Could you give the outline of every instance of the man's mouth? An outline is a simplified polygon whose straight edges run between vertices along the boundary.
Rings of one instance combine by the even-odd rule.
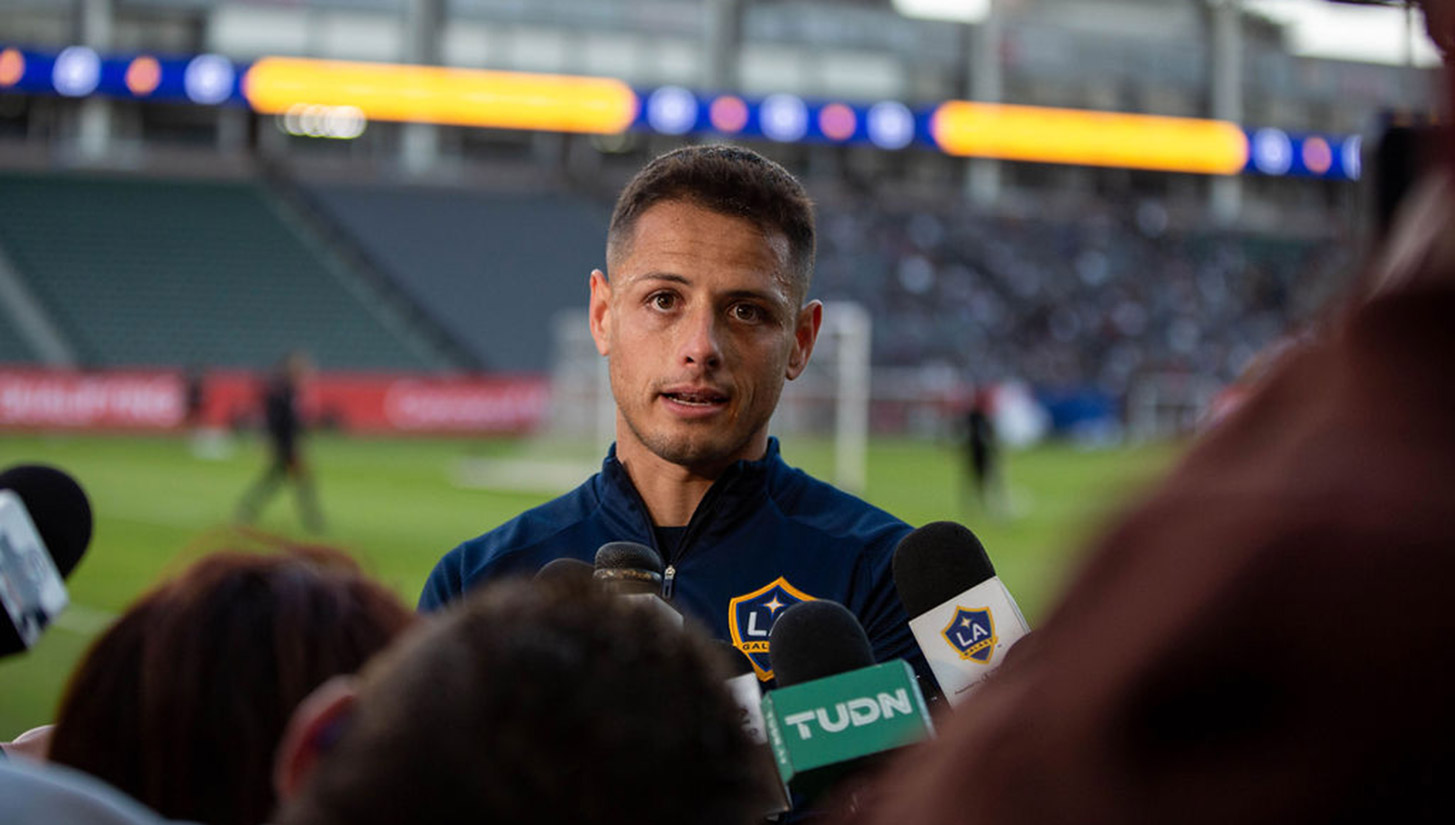
[[[711,391],[679,391],[662,393],[663,397],[674,402],[687,406],[709,407],[724,404],[728,399],[725,395]]]

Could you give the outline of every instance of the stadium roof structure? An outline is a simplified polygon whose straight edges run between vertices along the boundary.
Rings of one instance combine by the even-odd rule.
[[[1397,0],[1243,0],[1247,9],[1283,25],[1288,51],[1298,56],[1425,67],[1435,67],[1441,63],[1438,51],[1429,39],[1416,15],[1408,13],[1406,4]]]
[[[1241,0],[1247,10],[1271,20],[1283,28],[1290,53],[1300,56],[1398,65],[1439,66],[1439,54],[1418,23],[1411,25],[1404,0]],[[893,0],[893,8],[907,16],[974,24],[983,21],[991,10],[994,0]]]

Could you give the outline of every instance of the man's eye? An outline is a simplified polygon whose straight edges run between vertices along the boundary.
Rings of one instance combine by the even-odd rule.
[[[736,320],[748,322],[762,322],[766,317],[766,313],[761,307],[750,304],[734,304],[731,310],[732,315]]]
[[[675,296],[670,293],[656,293],[649,297],[648,301],[650,305],[657,309],[664,310],[668,310],[674,307],[676,302]]]

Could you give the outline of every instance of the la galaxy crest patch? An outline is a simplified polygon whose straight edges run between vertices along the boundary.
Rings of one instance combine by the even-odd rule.
[[[816,599],[796,588],[781,576],[769,584],[750,593],[732,598],[728,608],[728,621],[733,645],[747,656],[760,680],[767,681],[773,678],[769,654],[769,634],[777,618],[787,608],[798,603]]]
[[[968,609],[959,606],[955,615],[942,633],[947,642],[958,652],[961,658],[984,664],[989,664],[998,640],[995,634],[994,621],[989,608]]]

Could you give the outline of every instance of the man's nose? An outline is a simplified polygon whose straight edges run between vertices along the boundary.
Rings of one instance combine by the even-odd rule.
[[[680,355],[684,363],[706,368],[715,368],[721,365],[722,352],[719,339],[720,335],[719,320],[712,309],[707,308],[689,314],[685,319],[680,346],[681,350]]]

